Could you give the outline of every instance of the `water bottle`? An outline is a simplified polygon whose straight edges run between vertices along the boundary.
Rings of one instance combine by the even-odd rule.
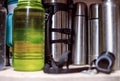
[[[115,70],[120,68],[119,66],[118,57],[118,53],[119,55],[118,50],[118,45],[117,40],[118,42],[117,32],[118,28],[119,12],[119,7],[116,2],[118,0],[102,0],[102,2],[100,8],[99,7],[100,12],[99,12],[101,24],[99,25],[101,25],[100,28],[100,54],[105,51],[113,53],[116,59],[115,61],[114,68]]]
[[[48,58],[47,56],[49,56],[51,54],[53,58],[56,62],[58,62],[62,54],[67,51],[71,49],[70,43],[69,43],[71,40],[71,36],[70,34],[71,28],[69,24],[69,22],[72,20],[69,20],[69,14],[68,1],[70,0],[44,0],[44,3],[46,11],[47,17],[50,17],[46,19],[48,20],[46,21],[50,21],[46,23],[46,30],[49,30],[47,31],[46,31],[46,58]],[[52,52],[48,52],[48,50],[50,51]],[[49,42],[49,46],[48,44]],[[45,59],[47,60],[49,59]]]
[[[100,21],[99,16],[99,10],[100,4],[96,3],[97,4],[91,4],[89,10],[90,14],[89,12],[89,31],[88,29],[90,38],[89,41],[89,46],[90,44],[89,48],[89,52],[90,52],[88,56],[90,57],[88,57],[89,61],[89,65],[93,60],[97,59],[100,54],[100,49],[99,40],[99,36],[100,30],[99,32],[100,24],[99,26]]]
[[[7,19],[6,32],[6,37],[7,51],[7,56],[6,54],[7,59],[7,63],[8,67],[10,65],[12,65],[12,27],[13,29],[12,24],[12,20],[14,9],[15,8],[16,8],[18,0],[7,0],[7,12],[8,10]]]
[[[72,57],[73,63],[73,64],[78,65],[83,65],[87,64],[87,5],[85,3],[79,2],[80,3],[76,3],[75,6],[74,10],[75,10],[73,27],[73,44],[72,55],[73,59]]]
[[[0,70],[3,70],[5,68],[6,62],[6,19],[7,11],[5,7],[3,7],[4,3],[4,0],[0,0]]]
[[[13,50],[13,66],[14,70],[21,71],[38,71],[43,69],[44,63],[44,47],[45,29],[45,18],[44,7],[43,9],[41,0],[19,0],[18,3],[18,4],[14,11],[13,18]]]

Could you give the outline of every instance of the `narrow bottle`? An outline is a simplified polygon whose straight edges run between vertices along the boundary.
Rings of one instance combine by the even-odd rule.
[[[84,3],[79,2],[75,4],[75,9],[74,7],[75,11],[74,17],[74,21],[73,26],[74,24],[73,33],[74,31],[73,36],[73,41],[74,39],[73,44],[72,54],[73,58],[73,64],[78,65],[85,65],[87,62],[87,5]]]
[[[90,44],[89,49],[89,53],[90,51],[89,56],[89,65],[93,60],[97,59],[100,54],[99,49],[99,28],[100,24],[99,26],[100,21],[99,16],[99,8],[100,4],[96,3],[95,4],[91,4],[90,6],[89,13],[89,29],[90,27],[89,31],[88,29],[90,38],[89,41],[89,46]]]
[[[0,70],[4,69],[4,68],[6,64],[6,19],[7,11],[5,7],[3,7],[4,3],[4,0],[0,0]]]
[[[41,0],[19,0],[18,3],[18,4],[14,11],[13,20],[13,64],[14,70],[21,71],[37,71],[42,70],[42,69],[44,65],[44,36],[45,22],[44,24],[45,19],[44,15],[44,10],[41,3],[42,3]]]

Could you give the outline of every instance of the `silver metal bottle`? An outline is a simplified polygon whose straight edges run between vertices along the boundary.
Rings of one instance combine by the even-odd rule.
[[[52,20],[51,29],[62,29],[69,28],[69,24],[67,23],[69,23],[68,16],[69,18],[68,13],[69,15],[68,11],[63,10],[59,10],[52,15]],[[60,58],[62,53],[68,50],[68,45],[63,43],[52,43],[51,48],[51,50],[53,58],[56,62],[59,61]],[[45,5],[46,4],[54,7],[54,10],[52,11],[56,11],[57,8],[63,5],[67,5],[68,0],[44,0]],[[68,37],[68,35],[57,32],[52,32],[51,35],[51,40],[52,40],[67,39]]]
[[[88,62],[89,60],[89,64],[94,60],[98,58],[96,57],[98,57],[100,53],[99,52],[99,22],[100,24],[99,15],[99,8],[100,4],[96,4],[98,3],[94,4],[91,4],[89,10],[89,27],[88,32],[89,30],[89,37],[90,35],[89,39],[90,37],[89,44],[89,51],[88,60],[89,58]]]
[[[117,41],[118,41],[117,35],[118,25],[119,12],[119,8],[117,4],[116,3],[117,0],[102,0],[102,3],[100,9],[101,11],[99,12],[100,16],[101,25],[100,30],[100,53],[102,53],[104,51],[113,52],[111,53],[115,54],[116,59],[115,62],[114,68],[115,70],[120,68],[118,65],[118,50],[117,46],[118,48],[117,44],[118,45]]]
[[[72,55],[73,59],[71,60],[73,60],[73,64],[78,65],[85,65],[86,63],[87,57],[86,59],[87,55],[87,20],[86,22],[87,14],[87,5],[84,3],[78,2],[80,3],[76,3],[75,6],[75,10],[74,8],[75,12],[74,17],[73,30],[74,34],[73,32],[73,46],[72,53],[73,57]]]

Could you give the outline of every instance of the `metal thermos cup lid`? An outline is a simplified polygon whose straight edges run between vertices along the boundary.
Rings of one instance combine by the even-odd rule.
[[[82,2],[77,2],[79,3],[75,3],[75,8],[76,10],[75,15],[88,15],[86,14],[87,10],[87,5],[86,4]]]
[[[90,12],[89,17],[90,19],[99,18],[99,8],[100,4],[92,4],[91,6],[90,4],[89,14]]]
[[[68,0],[43,0],[44,3],[49,3],[47,4],[56,3],[60,3],[67,4]]]

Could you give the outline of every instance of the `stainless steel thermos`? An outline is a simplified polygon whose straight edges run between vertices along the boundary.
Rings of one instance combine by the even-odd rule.
[[[80,3],[76,3],[74,9],[75,10],[74,13],[74,19],[73,23],[74,21],[73,26],[73,46],[72,49],[73,47],[72,52],[73,64],[78,65],[85,65],[87,61],[86,62],[87,58],[86,59],[87,55],[87,5],[84,3],[78,2]]]
[[[107,51],[110,52],[114,54],[116,59],[115,62],[114,69],[118,69],[119,68],[118,65],[118,50],[117,46],[118,48],[117,44],[118,46],[117,40],[118,42],[117,34],[118,24],[119,12],[118,12],[119,10],[118,5],[116,3],[117,0],[102,0],[102,3],[99,9],[100,9],[99,16],[100,14],[100,22],[101,20],[100,26],[101,24],[100,29],[100,53],[105,52],[103,51]]]
[[[89,58],[88,62],[89,60],[89,65],[93,60],[98,59],[96,58],[100,55],[99,46],[99,32],[100,24],[99,26],[100,21],[99,16],[99,8],[100,4],[96,3],[97,4],[91,4],[89,10],[89,25],[88,29],[89,33],[88,36],[89,34],[89,41],[88,39],[89,43],[89,51],[88,60]]]
[[[68,51],[69,47],[68,41],[69,42],[70,40],[69,39],[70,31],[68,31],[72,28],[69,25],[69,15],[68,0],[44,0],[43,3],[45,6],[47,18],[46,21],[47,19],[46,28],[46,45],[45,43],[46,47],[46,55],[48,55],[51,53],[54,60],[54,61],[58,62],[63,52],[64,53],[66,51]],[[49,53],[48,51],[49,49]],[[49,54],[47,54],[48,52]]]
[[[61,10],[57,12],[53,15],[52,20],[52,28],[57,29],[69,28],[68,27],[68,12],[67,11],[63,11]],[[53,57],[55,61],[58,61],[62,53],[66,51],[68,48],[69,47],[65,44],[59,43],[52,43],[52,51]],[[55,40],[64,39],[68,38],[67,35],[57,32],[52,32],[52,40]],[[60,1],[67,5],[67,2],[64,2],[68,0],[66,0],[62,1]]]

